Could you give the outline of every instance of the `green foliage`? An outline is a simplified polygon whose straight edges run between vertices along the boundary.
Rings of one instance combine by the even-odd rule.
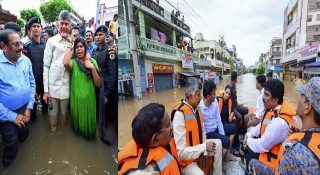
[[[20,11],[20,17],[26,22],[28,22],[30,18],[35,17],[40,17],[40,16],[39,12],[35,9],[24,9]]]
[[[24,21],[22,19],[18,18],[17,19],[17,24],[21,27],[19,28],[24,28]]]
[[[58,20],[59,15],[62,10],[68,10],[70,13],[72,9],[71,7],[66,0],[51,0],[46,3],[42,4],[40,7],[40,11],[43,17],[43,18],[47,24],[53,23],[54,22]]]
[[[254,70],[254,73],[258,75],[263,74],[264,74],[265,70],[265,67],[261,64],[258,68]]]

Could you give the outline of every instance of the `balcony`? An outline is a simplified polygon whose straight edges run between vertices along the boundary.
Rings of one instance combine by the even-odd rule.
[[[183,29],[189,33],[190,33],[190,27],[183,22],[177,18],[175,16],[171,15],[171,22],[176,25]]]
[[[134,0],[145,6],[149,9],[161,16],[164,17],[164,10],[160,5],[155,2],[151,0]]]
[[[141,53],[143,53],[147,56],[152,57],[159,58],[176,61],[181,61],[184,54],[187,54],[191,56],[193,61],[194,62],[198,62],[198,55],[193,53],[188,52],[175,47],[152,40],[140,37],[138,37],[138,42],[137,46]]]
[[[163,9],[160,5],[156,3],[151,0],[133,0],[133,5],[140,9],[141,10],[147,13],[154,18],[156,18],[162,21],[162,23],[163,23],[175,28],[183,33],[188,36],[190,35],[190,27],[180,20],[171,15],[172,14],[168,11]]]
[[[272,51],[272,57],[276,57],[281,56],[281,51]]]
[[[284,38],[288,38],[290,36],[300,27],[300,19],[297,19],[297,18],[291,22],[287,27],[287,30],[285,31]]]

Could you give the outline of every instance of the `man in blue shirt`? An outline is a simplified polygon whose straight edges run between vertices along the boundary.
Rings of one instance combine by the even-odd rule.
[[[20,37],[16,32],[10,29],[6,29],[0,32],[0,45],[3,50],[0,54],[0,130],[2,137],[2,141],[4,145],[3,157],[2,162],[4,166],[9,166],[17,153],[18,141],[23,141],[27,138],[29,130],[28,124],[30,119],[31,111],[33,107],[35,94],[35,82],[32,70],[32,66],[30,60],[22,54],[23,47]]]
[[[220,139],[222,143],[223,148],[222,156],[228,161],[232,160],[236,160],[235,156],[233,156],[230,152],[231,147],[234,137],[236,130],[236,128],[224,128],[224,127],[221,120],[220,113],[217,100],[215,100],[215,96],[216,86],[213,81],[206,81],[204,84],[203,91],[203,95],[204,99],[202,99],[199,106],[203,115],[204,125],[205,130],[207,139]]]
[[[86,30],[85,37],[88,47],[87,51],[90,55],[91,57],[93,52],[93,51],[96,47],[97,49],[97,46],[95,42],[94,41],[94,36],[92,31],[88,30],[87,32]]]

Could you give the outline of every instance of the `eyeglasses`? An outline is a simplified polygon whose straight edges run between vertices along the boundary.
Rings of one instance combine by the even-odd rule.
[[[173,127],[172,124],[171,120],[170,119],[169,127],[165,128],[163,128],[157,133],[161,133],[163,131],[170,129],[170,131],[171,131]]]
[[[10,43],[7,44],[17,47],[15,48],[17,48],[23,45],[21,41],[20,42]]]

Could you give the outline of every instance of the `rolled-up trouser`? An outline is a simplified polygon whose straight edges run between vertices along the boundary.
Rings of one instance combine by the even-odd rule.
[[[54,132],[56,131],[57,120],[58,116],[59,115],[60,117],[62,126],[63,126],[67,123],[66,118],[68,109],[69,99],[60,99],[52,98],[51,100],[53,108],[52,110],[48,109],[48,113],[50,126],[51,131]],[[59,110],[60,112],[60,116],[59,114]]]
[[[0,130],[2,137],[2,141],[4,145],[3,155],[2,159],[3,163],[7,166],[10,165],[13,160],[14,159],[18,149],[18,145],[19,141],[22,142],[28,137],[29,133],[29,123],[25,123],[25,126],[21,126],[21,128],[20,128],[15,124],[12,122],[7,121],[5,122],[0,122]],[[17,110],[14,111],[19,114],[23,114],[24,111],[26,106],[23,107]]]

